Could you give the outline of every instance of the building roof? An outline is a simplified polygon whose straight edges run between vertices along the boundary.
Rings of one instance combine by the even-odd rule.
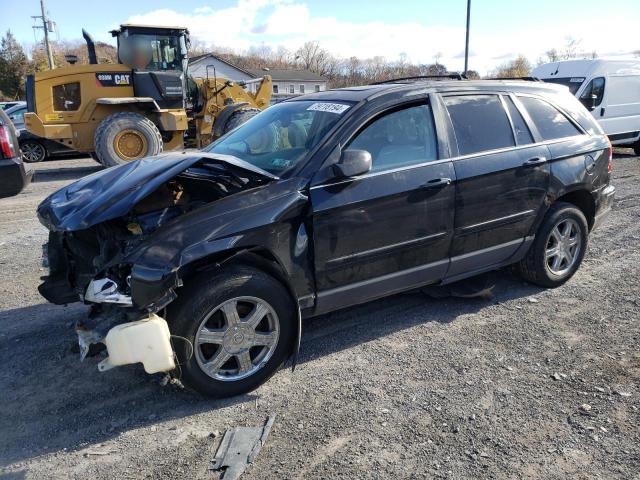
[[[227,65],[241,72],[242,72],[251,77],[255,76],[248,70],[239,67],[225,60],[218,56],[211,53],[207,53],[205,54],[199,55],[189,58],[189,64],[195,64],[207,58],[213,58],[218,61]]]
[[[326,82],[327,78],[324,77],[308,70],[288,69],[247,69],[254,77],[260,77],[264,75],[270,75],[274,81],[313,81]]]
[[[189,64],[196,64],[207,58],[212,58],[250,76],[256,78],[266,75],[270,75],[273,81],[289,81],[293,82],[297,81],[322,82],[326,82],[327,78],[324,77],[308,70],[294,69],[244,69],[237,66],[212,53],[207,53],[189,58]]]

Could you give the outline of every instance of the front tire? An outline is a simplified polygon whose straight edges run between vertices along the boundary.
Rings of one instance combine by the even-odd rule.
[[[287,290],[279,281],[259,270],[245,266],[232,266],[215,275],[205,274],[191,280],[179,293],[178,299],[169,306],[168,319],[172,334],[188,340],[175,339],[174,344],[178,359],[181,365],[182,381],[188,386],[207,396],[221,398],[243,394],[252,391],[268,380],[278,369],[290,354],[295,335],[295,308]]]
[[[40,142],[28,140],[20,144],[20,148],[23,154],[23,158],[25,162],[31,163],[35,163],[43,161],[47,158],[47,150]]]
[[[260,110],[255,108],[246,108],[237,110],[231,114],[229,118],[225,124],[223,130],[223,135],[243,124],[255,116],[260,113]]]
[[[588,243],[588,224],[583,212],[570,203],[559,202],[551,206],[536,234],[535,239],[526,256],[516,267],[523,279],[540,286],[550,288],[554,288],[563,284],[573,276],[579,267],[584,257]]]

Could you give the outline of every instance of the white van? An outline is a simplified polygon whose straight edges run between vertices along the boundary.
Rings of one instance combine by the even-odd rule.
[[[531,75],[544,81],[566,85],[575,96],[588,108],[607,134],[614,145],[632,146],[637,154],[640,154],[640,60],[616,60],[595,59],[591,60],[568,60],[544,64],[533,69]]]

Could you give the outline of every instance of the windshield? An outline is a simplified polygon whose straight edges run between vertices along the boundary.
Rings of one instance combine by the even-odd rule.
[[[136,70],[145,71],[182,70],[182,59],[180,43],[180,37],[168,35],[138,34],[137,33],[129,36],[121,35],[119,39],[118,53],[121,63],[127,65]]]
[[[205,151],[213,153],[232,155],[273,174],[279,176],[298,165],[347,111],[352,105],[345,102],[293,101],[274,105],[208,146]]]
[[[564,78],[552,78],[540,79],[546,82],[553,83],[562,85],[567,86],[572,94],[575,95],[578,90],[583,83],[586,77],[566,77]]]

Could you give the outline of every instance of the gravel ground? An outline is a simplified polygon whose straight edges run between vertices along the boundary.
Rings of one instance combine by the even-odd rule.
[[[0,478],[77,478],[86,479],[155,478],[214,478],[206,469],[227,426],[261,425],[270,413],[278,416],[266,444],[243,478],[603,478],[640,478],[640,174],[640,159],[624,149],[616,155],[614,177],[618,197],[611,216],[592,236],[589,252],[578,274],[562,288],[547,291],[528,285],[507,272],[499,272],[493,300],[429,299],[418,293],[405,294],[307,321],[303,329],[301,361],[294,373],[284,369],[253,394],[214,402],[170,386],[161,387],[156,376],[146,375],[140,365],[124,367],[100,374],[97,370],[98,357],[79,363],[72,323],[86,312],[82,305],[63,307],[46,304],[35,290],[43,270],[38,266],[47,231],[35,220],[34,208],[48,193],[98,168],[87,158],[42,163],[33,184],[15,198],[0,200],[0,364]]]

